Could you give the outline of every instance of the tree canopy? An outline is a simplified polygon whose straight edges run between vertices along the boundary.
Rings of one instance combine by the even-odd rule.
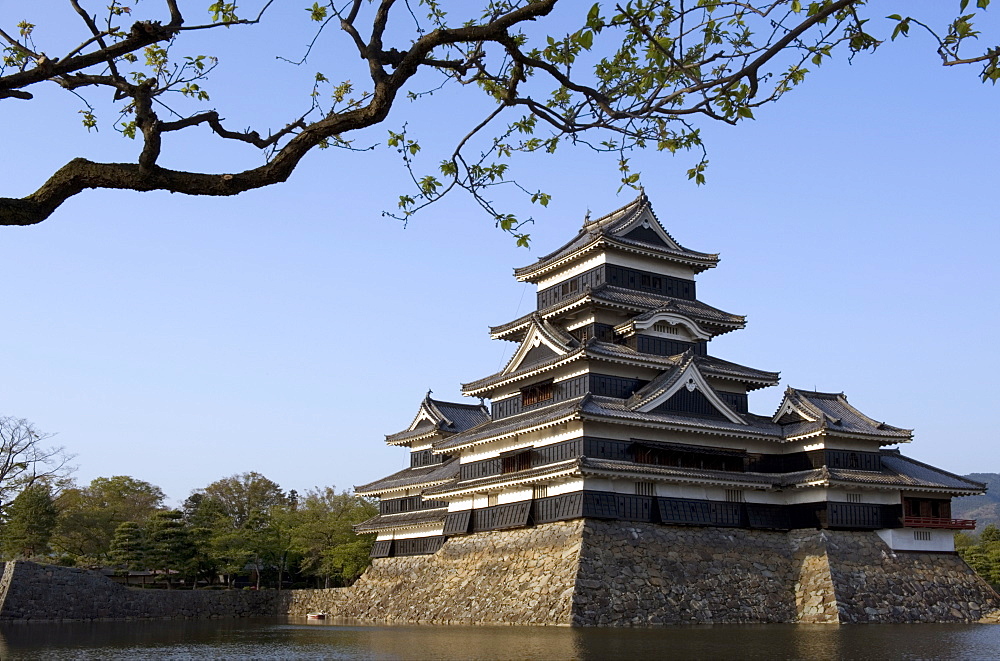
[[[30,225],[48,218],[63,201],[87,189],[100,188],[225,196],[285,181],[307,153],[317,148],[366,149],[356,136],[393,118],[385,145],[398,151],[413,177],[414,191],[400,196],[393,215],[404,219],[454,189],[464,189],[505,229],[527,243],[518,219],[493,202],[495,187],[509,185],[543,206],[550,197],[540,189],[517,182],[509,170],[514,153],[549,153],[569,142],[617,157],[623,185],[638,186],[640,173],[630,171],[628,153],[637,147],[695,154],[688,177],[702,184],[708,161],[698,128],[708,120],[733,124],[753,118],[757,109],[779,99],[830,58],[875,50],[890,41],[922,32],[945,66],[972,65],[985,82],[1000,79],[1000,48],[978,29],[990,0],[955,0],[950,14],[927,6],[928,16],[889,14],[891,3],[856,0],[637,0],[619,3],[575,4],[564,0],[495,0],[474,4],[422,0],[415,2],[346,0],[293,8],[267,0],[246,4],[219,2],[182,12],[176,0],[114,0],[87,8],[84,0],[67,0],[66,10],[79,17],[79,35],[46,32],[46,17],[26,16],[15,25],[0,25],[4,54],[0,70],[0,103],[30,103],[41,86],[54,84],[78,99],[78,115],[88,131],[107,126],[139,143],[132,164],[73,158],[28,196],[0,198],[0,225]],[[230,75],[242,65],[201,52],[208,32],[212,49],[271,29],[297,11],[299,26],[273,35],[309,43],[298,52],[286,43],[274,54],[291,66],[310,71],[299,104],[289,99],[284,123],[271,128],[235,128],[224,119],[233,109],[212,107],[210,91],[218,73]],[[485,95],[487,111],[477,116],[455,115],[469,130],[455,145],[434,145],[441,158],[426,170],[414,160],[424,145],[407,131],[405,98],[414,101],[448,91],[459,105],[470,94]],[[171,137],[207,127],[215,139],[249,145],[263,152],[263,162],[249,168],[237,161],[230,171],[203,171],[194,149],[184,168],[163,166]]]
[[[28,420],[3,415],[0,419],[0,517],[3,516],[6,505],[25,489],[40,483],[59,484],[69,476],[74,469],[68,464],[72,457],[60,446],[48,446],[45,441],[52,436],[40,431]]]

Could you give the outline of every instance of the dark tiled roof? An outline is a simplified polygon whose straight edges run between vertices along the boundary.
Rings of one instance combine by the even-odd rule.
[[[434,451],[440,452],[475,443],[479,441],[485,440],[553,422],[574,414],[579,410],[580,403],[588,396],[580,397],[512,416],[495,420],[466,432],[446,438],[434,444]]]
[[[393,490],[403,488],[411,488],[426,484],[432,484],[451,479],[459,473],[459,459],[453,458],[441,464],[405,469],[386,477],[368,484],[356,486],[354,491],[361,495]]]
[[[695,360],[693,353],[689,351],[676,357],[675,366],[663,372],[648,383],[633,393],[626,401],[626,409],[634,410],[640,407],[645,403],[655,399],[673,386],[685,371]]]
[[[882,451],[882,458],[883,471],[890,471],[896,475],[913,481],[939,485],[950,488],[971,489],[982,492],[986,492],[986,485],[931,466],[895,452]]]
[[[579,467],[581,459],[575,458],[522,471],[512,474],[503,474],[462,481],[454,481],[429,489],[425,493],[429,496],[434,496],[458,490],[480,489],[510,481],[517,481],[539,479],[555,473],[561,473],[568,470],[574,470]]]
[[[510,380],[516,380],[524,375],[572,360],[585,356],[585,347],[581,347],[564,355],[557,355],[547,359],[532,363],[508,373],[499,372],[479,380],[462,385],[462,393],[467,394],[475,394],[491,386]]]
[[[753,381],[762,382],[772,385],[777,384],[780,379],[780,373],[760,370],[741,365],[710,356],[696,356],[695,361],[699,369],[704,375],[730,379],[738,381]]]
[[[489,411],[481,404],[467,404],[439,401],[435,400],[436,407],[453,423],[443,429],[448,432],[458,433],[482,424],[490,419]]]
[[[593,396],[582,407],[581,415],[584,419],[591,418],[618,420],[631,423],[646,423],[652,425],[687,429],[693,431],[713,434],[754,436],[776,441],[782,440],[780,426],[774,423],[770,419],[750,414],[739,415],[747,424],[734,423],[724,418],[707,417],[663,412],[642,412],[630,410],[627,406],[626,400]]]
[[[386,435],[386,443],[398,445],[419,437],[434,433],[445,435],[458,433],[487,421],[490,417],[488,410],[481,404],[454,403],[431,399],[429,391],[422,403],[414,420],[416,424],[413,428],[392,434]]]
[[[671,245],[647,241],[640,238],[623,236],[634,228],[628,227],[647,211],[654,222],[659,223],[652,211],[648,198],[643,192],[635,200],[613,212],[595,220],[587,219],[578,234],[566,244],[553,252],[541,257],[534,264],[514,269],[515,276],[522,279],[528,279],[534,273],[602,240],[613,245],[618,243],[656,253],[667,259],[672,259],[690,264],[698,271],[713,267],[718,261],[718,255],[693,251],[682,246],[664,231]]]
[[[880,472],[825,467],[811,470],[780,475],[782,486],[792,486],[815,482],[835,482],[865,485],[920,489],[932,489],[956,492],[983,492],[987,489],[985,485],[936,468],[902,455],[895,451],[881,451],[882,468]]]
[[[622,472],[639,473],[662,478],[675,478],[681,481],[699,481],[710,480],[762,486],[772,486],[776,481],[777,475],[760,473],[708,470],[704,469],[669,467],[606,459],[584,458],[581,463],[581,469],[584,474],[599,472]]]
[[[825,393],[795,389],[789,387],[775,417],[776,420],[781,422],[786,436],[791,437],[825,430],[829,433],[838,433],[879,437],[896,442],[908,440],[912,437],[912,430],[899,428],[874,420],[849,404],[844,393]]]
[[[386,441],[392,444],[397,444],[432,433],[438,432],[438,426],[426,420],[422,420],[413,430],[407,430],[386,436]]]
[[[638,314],[636,319],[667,311],[688,317],[694,321],[699,328],[714,335],[745,327],[746,317],[725,312],[701,302],[653,294],[605,284],[586,289],[579,295],[559,302],[537,311],[530,313],[510,322],[490,328],[491,336],[503,336],[515,329],[519,329],[514,339],[520,340],[527,331],[527,326],[532,316],[537,314],[543,317],[550,317],[563,310],[577,307],[588,304],[595,304],[622,308]]]
[[[355,532],[360,533],[372,532],[384,529],[405,526],[423,525],[433,523],[443,522],[448,514],[446,507],[389,515],[380,515],[354,526]]]

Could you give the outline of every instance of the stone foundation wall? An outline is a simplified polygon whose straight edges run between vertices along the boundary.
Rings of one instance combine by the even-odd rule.
[[[432,555],[375,559],[363,576],[346,593],[327,591],[330,601],[325,603],[315,599],[308,602],[293,597],[293,604],[310,603],[310,610],[323,610],[337,616],[369,621],[394,623],[568,625],[571,621],[572,597],[575,589],[584,521],[579,520],[508,531],[494,531],[449,539],[442,549]],[[303,614],[302,608],[296,605],[290,614]]]
[[[573,624],[587,626],[642,626],[685,623],[758,623],[795,621],[796,603],[792,586],[796,578],[796,568],[786,534],[739,529],[681,527],[588,520],[584,532],[584,541],[574,601]]]
[[[398,623],[611,626],[653,626],[681,623],[879,623],[995,621],[1000,618],[1000,597],[955,554],[893,553],[874,532],[798,530],[787,533],[738,529],[684,527],[587,519],[450,538],[436,554],[378,559],[351,588],[283,591],[144,590],[124,587],[97,573],[25,562],[8,563],[0,578],[0,620],[107,619],[181,617],[200,618],[290,614],[298,617],[316,611],[367,622]]]
[[[956,554],[909,552],[892,552],[874,533],[837,531],[826,531],[818,534],[824,536],[839,612],[839,622],[846,623],[969,622],[978,620],[1000,606],[997,594]]]
[[[162,618],[222,618],[273,615],[282,610],[284,604],[282,594],[273,591],[147,590],[122,586],[98,573],[80,569],[43,565],[24,561],[8,562],[4,574],[8,587],[6,599],[0,602],[0,620],[31,621],[115,619]]]

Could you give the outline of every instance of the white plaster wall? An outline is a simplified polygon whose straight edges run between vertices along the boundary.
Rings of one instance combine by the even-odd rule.
[[[543,279],[538,281],[536,291],[541,291],[561,282],[565,280],[569,279],[605,263],[606,253],[599,252],[567,269],[561,269],[547,276]]]
[[[559,495],[584,490],[584,479],[577,479],[575,480],[567,480],[549,484],[548,489],[548,495],[551,496]]]
[[[443,523],[430,526],[423,526],[403,529],[394,532],[393,539],[406,539],[419,537],[436,536],[443,534]]]
[[[492,441],[463,451],[460,457],[460,463],[466,463],[496,457],[502,452],[533,446],[537,447],[565,441],[580,437],[582,433],[582,425],[575,421],[569,423],[507,438],[500,441]]]
[[[876,441],[870,441],[858,439],[843,438],[827,434],[823,437],[823,441],[826,448],[833,449],[853,451],[878,452],[882,446]]]
[[[732,393],[747,394],[747,389],[745,384],[735,381],[706,377],[706,382],[712,387],[718,390]]]
[[[780,443],[758,439],[752,439],[721,435],[693,433],[623,425],[618,425],[587,421],[585,425],[585,435],[626,441],[636,439],[706,446],[737,450],[745,450],[752,453],[782,453],[785,449]]]
[[[428,439],[428,440],[413,444],[410,448],[412,452],[415,452],[432,448],[432,444],[435,439]]]
[[[784,490],[777,494],[782,496],[786,504],[793,504],[823,502],[829,500],[828,495],[828,489],[820,487],[818,488],[811,488]]]
[[[904,528],[876,530],[876,532],[889,547],[897,551],[954,552],[954,531],[948,530]],[[915,538],[915,532],[924,533],[930,533],[930,540],[920,540]]]
[[[448,510],[450,512],[464,511],[466,510],[473,509],[473,497],[468,496],[449,501]]]
[[[659,259],[620,252],[616,250],[612,250],[607,253],[606,258],[607,263],[650,272],[667,275],[683,279],[691,280],[695,279],[693,268]]]
[[[536,381],[546,380],[550,378],[554,381],[563,381],[589,372],[586,361],[577,360],[555,370],[548,370],[531,377],[526,377],[514,383],[503,386],[494,391],[491,396],[491,401],[500,401],[508,397],[520,395],[520,388]]]
[[[527,500],[531,500],[533,496],[533,488],[520,486],[505,490],[498,494],[498,499],[497,504],[501,504],[517,502],[521,502]]]
[[[848,494],[861,494],[861,503],[871,504],[894,505],[901,503],[900,494],[898,491],[875,491],[842,489],[828,489],[828,495],[830,500],[844,502],[848,502]]]

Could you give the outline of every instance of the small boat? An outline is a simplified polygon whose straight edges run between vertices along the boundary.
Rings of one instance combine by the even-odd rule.
[[[311,612],[306,615],[307,619],[314,620],[321,620],[326,619],[327,615],[325,612]]]

